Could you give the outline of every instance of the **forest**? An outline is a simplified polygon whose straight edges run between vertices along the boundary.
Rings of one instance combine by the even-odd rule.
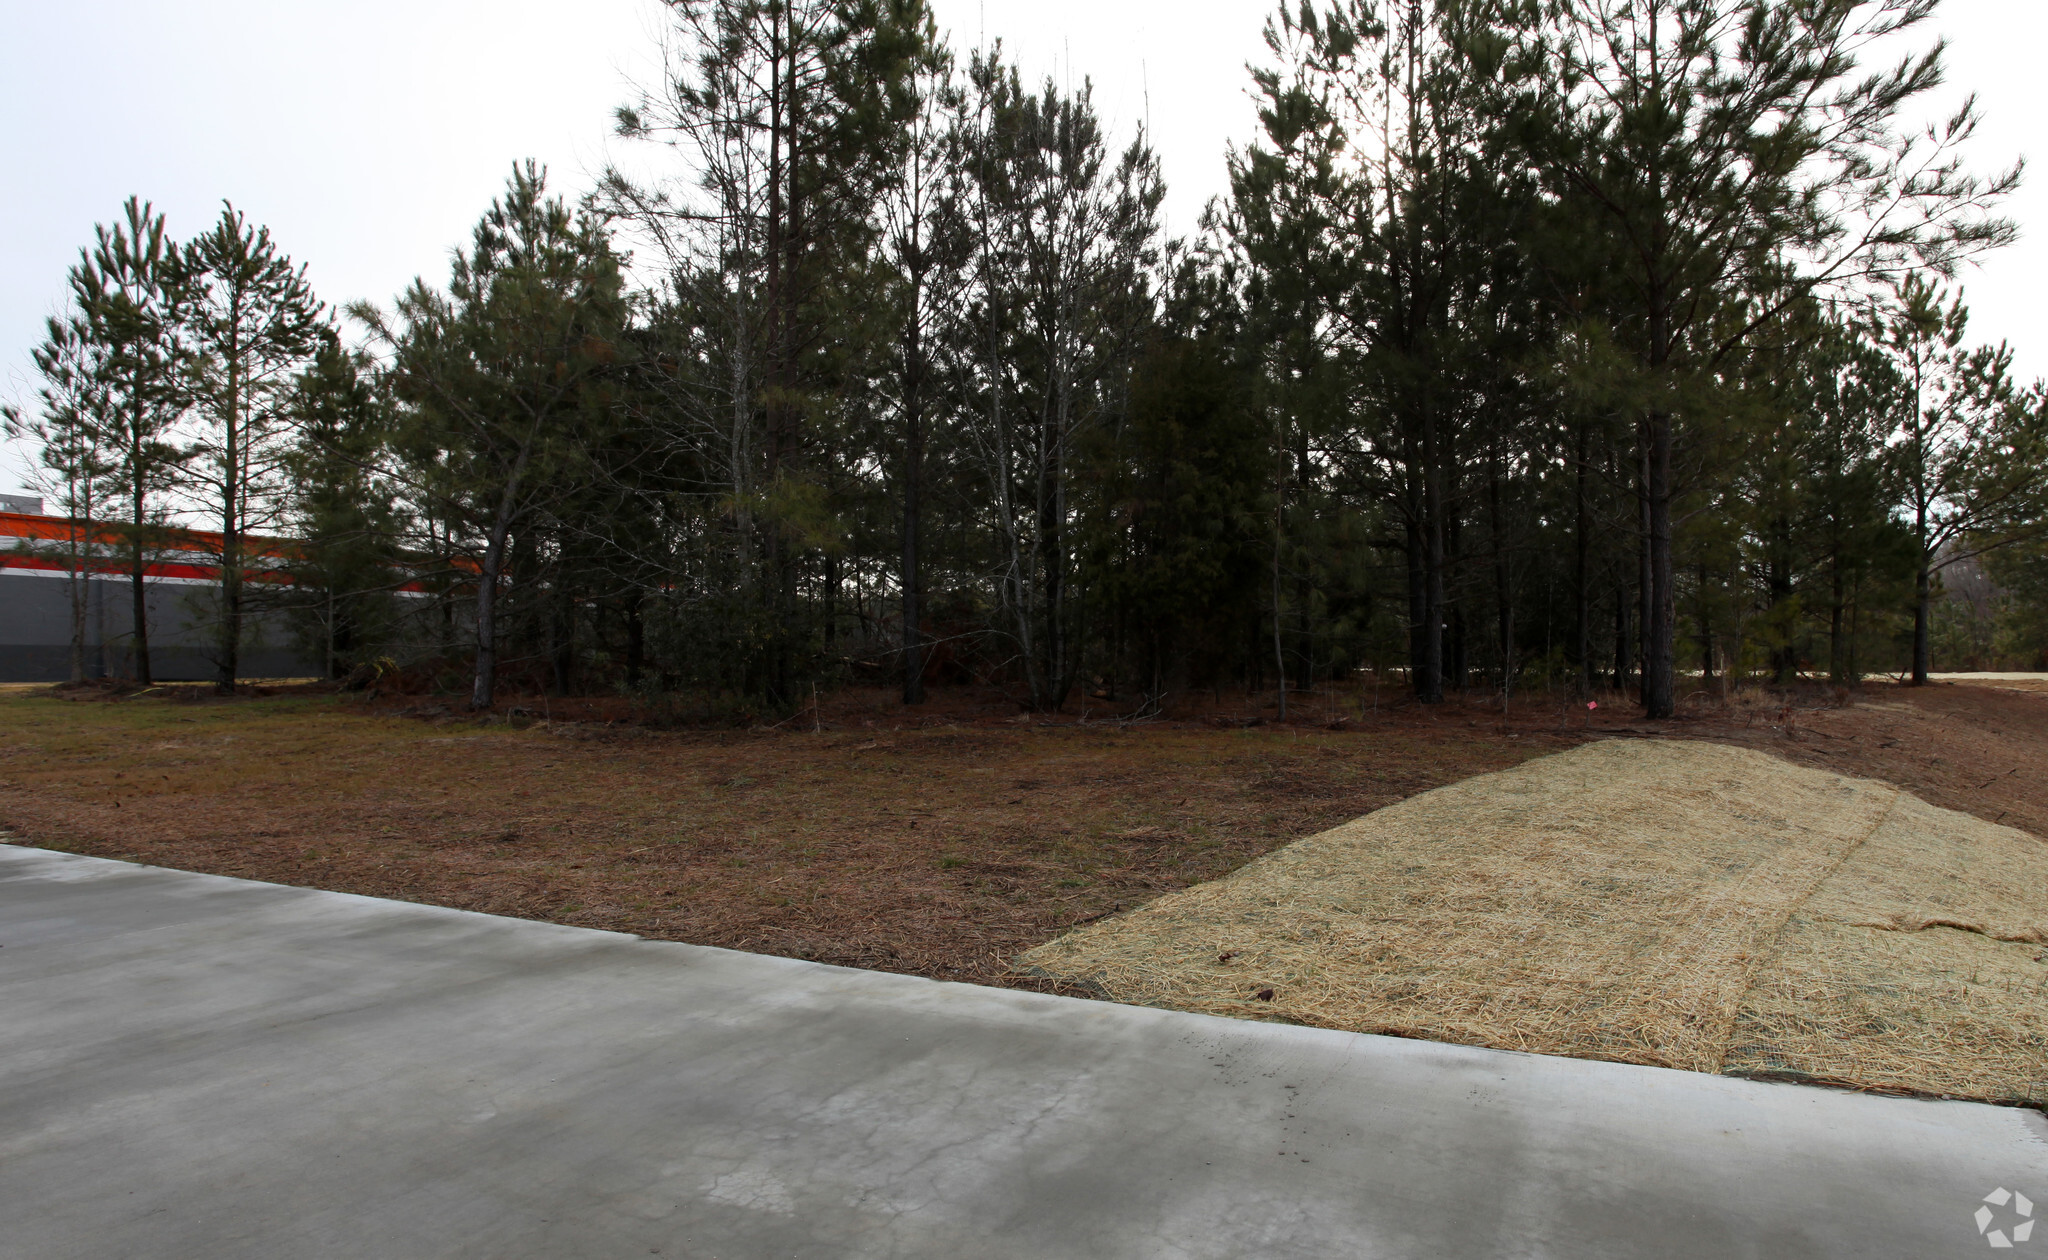
[[[2018,232],[1998,209],[2022,171],[1970,169],[1973,103],[1925,123],[1943,74],[1934,0],[1303,0],[1275,11],[1246,71],[1258,139],[1223,151],[1230,186],[1185,239],[1161,230],[1165,173],[1142,133],[1109,135],[1087,88],[1027,80],[1001,47],[951,49],[921,0],[664,0],[664,75],[616,113],[633,162],[576,191],[521,163],[439,277],[382,302],[323,303],[281,243],[233,208],[188,240],[137,197],[84,246],[35,360],[40,388],[5,424],[40,453],[42,485],[62,516],[107,523],[118,543],[75,542],[74,568],[131,574],[139,619],[148,558],[175,524],[220,534],[221,685],[230,687],[252,609],[284,609],[334,677],[415,669],[486,711],[511,694],[628,694],[697,714],[793,714],[824,686],[996,686],[1038,713],[1096,697],[1142,715],[1231,689],[1287,708],[1289,694],[1376,679],[1432,705],[1451,692],[1629,694],[1654,718],[1703,689],[2048,664],[2048,392],[2015,378],[2011,349],[1972,340],[1959,278]]]

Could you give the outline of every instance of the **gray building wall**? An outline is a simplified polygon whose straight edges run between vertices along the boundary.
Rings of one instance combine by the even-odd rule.
[[[70,678],[71,609],[69,576],[59,572],[0,569],[0,682],[59,682]],[[146,598],[153,677],[159,681],[212,680],[217,674],[214,649],[216,588],[209,583],[158,579],[149,581]],[[132,591],[126,576],[102,575],[88,579],[85,671],[88,677],[133,677]],[[246,678],[317,676],[321,664],[297,647],[281,614],[259,612],[248,619],[249,628],[240,657],[239,674]]]

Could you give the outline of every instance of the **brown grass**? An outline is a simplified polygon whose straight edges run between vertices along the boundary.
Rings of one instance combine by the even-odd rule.
[[[1080,923],[1228,873],[1271,849],[1433,788],[1600,737],[1699,736],[1751,744],[1804,763],[1897,783],[1936,803],[2048,835],[2048,696],[1963,685],[1909,690],[1874,684],[1851,707],[1819,689],[1786,701],[1752,694],[1724,707],[1695,696],[1678,722],[1645,724],[1619,696],[1592,713],[1562,698],[1422,709],[1398,702],[1396,690],[1294,702],[1295,726],[1275,726],[1272,696],[1177,712],[1173,721],[1123,727],[1077,710],[1046,723],[992,692],[946,691],[923,710],[907,710],[881,692],[847,692],[776,730],[654,732],[616,724],[630,709],[618,701],[519,701],[535,718],[474,724],[443,700],[286,694],[218,700],[175,687],[132,699],[70,700],[42,687],[0,687],[0,825],[26,843],[178,867],[940,977],[1001,983],[1011,957]]]
[[[425,720],[313,695],[212,700],[197,690],[85,703],[34,688],[0,696],[0,823],[26,843],[145,862],[882,969],[990,982],[1016,953],[1076,923],[1227,872],[1272,847],[1426,789],[1569,745],[1573,737],[1546,733],[1480,738],[1461,723],[1393,722],[1363,733],[1282,728],[1043,726],[1013,717],[897,730],[883,701],[854,696],[818,730],[671,733],[584,725],[481,726],[439,714]]]

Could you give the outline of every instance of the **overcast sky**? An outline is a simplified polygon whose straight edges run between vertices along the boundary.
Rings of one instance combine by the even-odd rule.
[[[520,158],[545,161],[559,191],[580,193],[610,154],[609,115],[648,71],[661,8],[652,0],[363,0],[344,5],[287,0],[104,0],[88,5],[9,1],[0,53],[0,168],[10,179],[0,206],[0,396],[27,403],[34,393],[29,352],[64,299],[64,273],[98,222],[112,220],[130,193],[154,200],[180,238],[204,229],[226,198],[273,232],[327,301],[388,300],[416,275],[445,279],[447,259]],[[1095,81],[1098,104],[1120,138],[1148,118],[1169,186],[1169,228],[1189,232],[1205,200],[1222,190],[1224,147],[1253,129],[1243,64],[1263,51],[1258,37],[1270,0],[933,0],[958,49],[1000,37],[1030,75]],[[2037,54],[2048,34],[2048,7],[2018,0],[1946,0],[1935,29],[1950,40],[1951,84],[1979,94],[1988,120],[1976,144],[1977,166],[1986,172],[2027,151],[2044,99]],[[2048,325],[2035,313],[2048,281],[2048,168],[2009,207],[2025,238],[1966,279],[1979,338],[2013,342],[2024,376],[2048,375]],[[0,450],[0,491],[21,483],[29,453]]]

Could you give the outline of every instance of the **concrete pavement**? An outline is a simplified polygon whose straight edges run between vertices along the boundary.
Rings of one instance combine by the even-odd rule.
[[[1979,1200],[2002,1186],[2048,1209],[2048,1124],[2038,1112],[1916,1101],[1238,1021],[973,987],[0,846],[0,1257],[333,1260],[667,1257],[1137,1258],[1418,1257],[1940,1257],[1976,1255],[2022,1219],[2009,1195],[1979,1232]],[[2011,1252],[2048,1251],[2048,1226]]]

